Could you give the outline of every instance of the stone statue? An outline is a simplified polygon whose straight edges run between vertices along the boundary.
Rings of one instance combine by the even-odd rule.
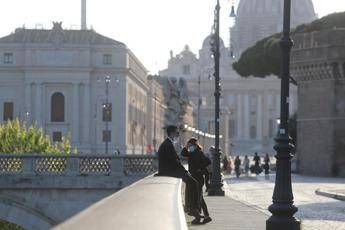
[[[174,77],[166,78],[162,78],[162,82],[164,89],[164,99],[167,106],[165,117],[165,126],[170,125],[174,125],[179,126],[183,125],[183,118],[186,113],[186,108],[189,102],[188,100],[187,85],[185,79],[182,78],[178,79]]]

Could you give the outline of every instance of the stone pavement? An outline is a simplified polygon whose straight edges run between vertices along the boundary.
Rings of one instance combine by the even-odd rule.
[[[191,225],[190,223],[193,218],[188,216],[186,217],[188,224],[189,230],[242,230],[265,230],[265,222],[268,216],[262,212],[254,208],[240,202],[234,200],[227,196],[221,197],[210,197],[205,194],[205,200],[208,206],[209,211],[213,221],[207,224],[203,225]]]
[[[294,174],[292,176],[295,205],[298,207],[298,211],[295,216],[302,221],[303,230],[345,230],[345,202],[331,198],[317,195],[315,192],[318,188],[322,191],[343,191],[345,187],[345,178],[328,178],[305,176]],[[267,208],[271,203],[274,185],[275,175],[271,175],[269,180],[265,180],[265,176],[261,175],[257,177],[253,176],[247,177],[242,176],[238,179],[233,176],[225,175],[225,180],[228,184],[229,189],[225,190],[231,198],[249,205],[269,214]]]

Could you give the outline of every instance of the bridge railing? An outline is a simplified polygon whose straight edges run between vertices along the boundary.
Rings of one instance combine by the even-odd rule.
[[[181,188],[182,182],[180,179],[169,177],[154,177],[150,176],[143,179],[115,193],[96,203],[67,220],[54,228],[54,230],[70,230],[68,229],[79,230],[108,229],[127,230],[187,230],[187,225],[183,209]]]
[[[112,155],[91,154],[85,155],[73,154],[63,155],[41,154],[0,154],[0,175],[48,175],[46,174],[55,175],[105,175],[122,174],[126,176],[131,176],[148,175],[157,171],[158,164],[157,163],[157,158],[153,156],[139,155],[116,156]]]

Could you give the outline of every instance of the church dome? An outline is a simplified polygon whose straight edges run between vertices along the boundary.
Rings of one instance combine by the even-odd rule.
[[[237,14],[235,24],[231,29],[230,43],[236,52],[236,56],[238,56],[248,48],[253,45],[258,41],[266,37],[276,33],[282,32],[283,28],[283,16],[284,0],[240,0],[237,10]],[[308,23],[316,19],[316,16],[312,0],[291,0],[291,28],[295,27],[301,24]]]
[[[202,46],[203,49],[208,48],[211,46],[210,44],[212,36],[214,35],[211,34],[207,36],[204,40]],[[225,46],[224,47],[224,43],[221,37],[220,39],[220,48],[224,48]]]
[[[283,14],[284,0],[240,0],[237,12],[238,17],[247,17],[256,16],[269,17],[275,15],[279,15],[282,19]],[[291,0],[291,19],[293,23],[291,24],[296,26],[296,25],[314,20],[316,17],[312,0]]]

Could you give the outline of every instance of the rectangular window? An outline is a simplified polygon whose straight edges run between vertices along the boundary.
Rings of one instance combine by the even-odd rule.
[[[183,68],[183,74],[186,75],[190,75],[191,71],[190,69],[190,65],[184,65]]]
[[[107,103],[104,103],[102,109],[102,117],[104,122],[111,122],[112,120],[112,105],[111,103],[105,104]]]
[[[5,121],[9,120],[13,120],[13,115],[14,107],[13,102],[5,102],[4,105],[3,120]]]
[[[60,132],[53,132],[53,142],[61,142],[62,140],[62,133]]]
[[[108,131],[106,130],[103,131],[102,140],[104,142],[111,142],[111,132],[109,129]]]
[[[256,139],[257,135],[256,130],[257,132],[256,127],[257,126],[251,126],[250,129],[250,138],[252,139]]]
[[[110,54],[104,54],[103,57],[103,64],[106,65],[111,65],[112,63],[112,55]]]
[[[13,53],[4,53],[4,64],[13,64]]]

